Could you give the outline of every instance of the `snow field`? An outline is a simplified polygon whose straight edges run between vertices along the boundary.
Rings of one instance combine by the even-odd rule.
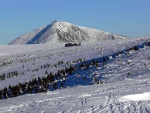
[[[69,78],[72,82],[71,87],[64,89],[59,89],[55,91],[50,91],[46,93],[32,94],[25,95],[13,98],[9,98],[5,100],[0,100],[0,111],[7,113],[17,113],[24,112],[39,113],[43,112],[48,113],[84,113],[94,113],[92,112],[101,113],[114,112],[118,113],[120,112],[125,113],[130,112],[145,113],[149,113],[150,111],[149,93],[150,89],[150,58],[149,54],[150,50],[150,47],[146,46],[136,51],[131,50],[128,54],[119,54],[116,58],[112,59],[112,58],[104,65],[97,68],[91,67],[85,70],[80,69],[80,78],[74,75]],[[34,74],[41,77],[45,75],[45,69],[40,70],[38,73],[30,71],[33,69],[39,68],[43,63],[43,65],[49,62],[52,66],[59,61],[69,62],[76,61],[79,59],[83,59],[88,60],[105,56],[127,49],[136,45],[142,44],[147,40],[150,38],[145,38],[141,39],[120,40],[112,41],[106,41],[88,44],[86,43],[79,47],[64,48],[62,44],[57,47],[53,47],[53,50],[48,48],[52,48],[44,45],[35,45],[40,47],[32,50],[31,48],[22,51],[19,53],[2,52],[7,55],[1,56],[0,63],[7,62],[13,62],[10,64],[1,66],[0,69],[1,70],[0,74],[16,70],[20,72],[24,72],[26,74],[13,78],[9,78],[5,80],[0,82],[0,88],[10,85],[8,84],[14,85],[18,83],[19,81],[23,82],[28,81],[33,79],[32,76]],[[103,84],[93,85],[86,85],[93,81],[93,75],[100,79],[102,75]],[[56,72],[57,70],[65,67],[65,65],[60,65],[56,68],[48,68],[49,71]],[[87,83],[83,83],[82,79],[83,75],[87,77],[89,81]],[[22,65],[26,66],[23,70]],[[20,60],[25,60],[26,58],[26,62]],[[75,80],[79,80],[78,82]]]

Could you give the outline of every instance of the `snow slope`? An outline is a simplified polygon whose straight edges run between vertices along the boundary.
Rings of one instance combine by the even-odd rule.
[[[122,36],[121,36],[106,32],[90,28],[83,27],[77,26],[73,24],[66,22],[61,22],[55,21],[50,24],[44,27],[42,27],[31,32],[23,35],[19,37],[15,40],[10,43],[10,45],[31,44],[44,44],[42,43],[49,44],[54,44],[62,42],[78,42],[89,41],[93,41],[113,39],[118,39],[127,38]]]
[[[149,113],[150,111],[150,57],[150,46],[143,46],[143,42],[150,41],[150,37],[145,37],[145,38],[104,41],[88,43],[82,43],[82,46],[73,47],[65,48],[63,44],[55,45],[55,47],[51,45],[26,45],[5,46],[1,46],[0,50],[2,50],[0,58],[0,64],[11,62],[10,64],[0,66],[0,74],[16,70],[20,72],[24,72],[24,74],[17,77],[12,78],[8,78],[5,80],[0,82],[0,89],[4,88],[10,84],[15,85],[19,83],[19,81],[24,82],[34,79],[33,74],[40,77],[45,76],[45,69],[41,69],[38,73],[30,71],[39,67],[43,64],[50,62],[52,67],[47,69],[49,71],[56,72],[57,70],[65,67],[65,65],[58,65],[57,68],[53,67],[53,64],[57,63],[59,60],[63,60],[65,62],[71,61],[75,61],[80,58],[86,61],[97,58],[100,58],[104,56],[109,56],[110,58],[104,66],[103,63],[99,63],[99,67],[92,66],[86,69],[82,69],[76,70],[80,76],[78,76],[75,74],[71,75],[66,81],[68,84],[67,88],[59,88],[54,91],[48,91],[47,93],[29,94],[20,96],[13,98],[9,98],[5,100],[0,100],[0,112],[9,113],[18,113],[22,112],[27,113],[27,112],[34,113],[91,113],[106,113],[110,112],[121,113],[119,112],[126,113],[130,112],[135,113]],[[135,46],[136,45],[142,48],[138,50],[130,50],[129,53],[124,52],[120,54],[113,59],[111,55]],[[93,78],[96,77],[103,83],[101,84],[96,84]],[[78,65],[79,61],[78,63],[69,65]],[[23,64],[25,68],[21,68]],[[86,76],[86,80],[82,79]],[[28,60],[25,62],[21,60]],[[89,85],[92,83],[94,85]]]

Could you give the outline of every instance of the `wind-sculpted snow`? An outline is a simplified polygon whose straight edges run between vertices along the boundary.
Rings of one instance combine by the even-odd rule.
[[[45,71],[52,72],[54,73],[61,69],[71,66],[78,66],[82,63],[90,63],[89,67],[85,67],[77,68],[76,72],[68,76],[63,87],[58,86],[58,89],[54,91],[50,91],[42,93],[32,94],[28,94],[12,98],[8,98],[0,101],[0,111],[8,113],[17,113],[24,112],[39,113],[43,112],[48,113],[93,113],[93,112],[100,113],[121,113],[119,112],[126,113],[130,112],[137,113],[150,113],[150,96],[149,98],[150,90],[150,48],[147,42],[149,43],[150,39],[148,36],[147,38],[133,39],[117,40],[96,42],[90,43],[82,43],[82,46],[73,47],[69,47],[65,48],[63,43],[55,46],[49,45],[13,46],[1,46],[0,49],[4,55],[0,56],[0,74],[16,71],[18,70],[19,76],[7,78],[0,82],[0,89],[2,89],[9,86],[9,84],[16,85],[20,82],[24,83],[32,80],[37,77],[46,77]],[[91,59],[100,60],[105,57],[107,61],[97,63],[96,65],[92,65],[91,61],[94,61]],[[50,67],[42,68],[40,67],[50,62]],[[55,66],[58,62],[63,60],[64,64],[62,64]],[[58,84],[63,81],[62,78],[59,82],[57,78]],[[32,70],[39,68],[38,72]],[[139,99],[133,99],[132,96],[137,96],[135,97]],[[19,49],[18,53],[13,51]],[[139,95],[142,98],[138,98]],[[26,47],[26,49],[22,48]]]
[[[66,22],[61,22],[55,21],[45,27],[42,27],[29,33],[23,35],[18,38],[10,43],[10,45],[30,44],[55,44],[63,42],[75,42],[92,41],[107,40],[122,39],[127,38],[122,36],[121,36],[106,32],[90,28],[83,27],[77,26],[73,24]]]

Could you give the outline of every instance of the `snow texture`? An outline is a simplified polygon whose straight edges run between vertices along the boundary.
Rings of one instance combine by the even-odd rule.
[[[47,69],[49,72],[55,72],[66,67],[66,65],[59,65],[56,67],[53,66],[59,61],[70,62],[69,66],[70,65],[74,65],[78,66],[80,63],[84,63],[84,61],[90,62],[92,58],[93,59],[100,59],[105,57],[110,59],[104,64],[99,62],[98,67],[92,66],[85,68],[77,70],[79,77],[76,73],[69,76],[66,81],[66,87],[60,87],[56,90],[43,93],[22,95],[17,97],[0,100],[0,112],[3,113],[65,113],[150,113],[150,48],[150,44],[146,43],[150,41],[150,37],[143,37],[145,38],[130,39],[126,38],[126,39],[109,40],[93,42],[83,42],[81,46],[73,47],[64,47],[64,43],[55,44],[47,45],[40,44],[28,45],[16,45],[0,46],[0,74],[11,72],[17,70],[20,76],[16,77],[8,78],[0,82],[0,90],[10,85],[15,85],[20,82],[24,83],[24,82],[32,80],[36,77],[41,77],[46,76],[45,71],[46,69],[42,69],[37,72],[32,72],[32,70],[38,68],[42,65],[49,63],[51,64],[51,67]],[[73,61],[77,61],[79,59],[84,59],[83,62],[79,62],[73,63]],[[95,76],[99,80],[99,85],[94,79]],[[135,46],[139,48],[129,49]],[[115,57],[113,55],[119,53]]]

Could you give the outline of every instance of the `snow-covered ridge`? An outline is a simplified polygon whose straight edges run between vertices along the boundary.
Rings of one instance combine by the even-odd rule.
[[[19,37],[10,43],[10,45],[23,44],[44,44],[42,43],[48,44],[52,44],[64,42],[76,42],[91,41],[108,40],[116,39],[120,39],[127,38],[122,36],[113,34],[108,32],[106,32],[99,30],[91,28],[83,27],[78,26],[67,22],[61,22],[55,21],[50,24],[46,26],[39,28],[29,33],[27,33]]]

